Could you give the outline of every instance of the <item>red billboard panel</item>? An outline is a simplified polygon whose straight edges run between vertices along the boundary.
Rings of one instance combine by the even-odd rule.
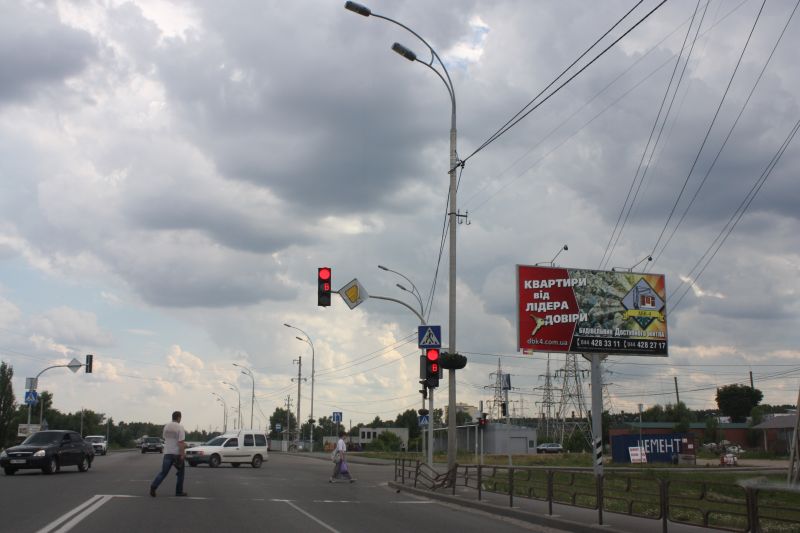
[[[616,355],[634,355],[667,356],[666,294],[664,276],[660,274],[585,270],[517,265],[517,303],[518,349],[525,351],[593,353]]]

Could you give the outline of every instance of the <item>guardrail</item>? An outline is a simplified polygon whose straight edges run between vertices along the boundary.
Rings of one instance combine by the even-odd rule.
[[[508,496],[508,507],[514,507],[514,497],[548,502],[548,514],[553,515],[553,504],[569,505],[598,510],[598,524],[603,525],[603,512],[619,513],[660,522],[662,531],[666,533],[670,522],[747,533],[800,531],[800,490],[780,485],[738,484],[680,479],[682,472],[672,471],[669,479],[655,477],[654,472],[619,468],[596,478],[591,469],[560,467],[541,467],[478,465],[458,465],[451,471],[440,474],[419,460],[395,459],[395,482],[436,490],[448,489],[454,495],[459,488],[475,491],[477,499],[481,500],[484,492]]]

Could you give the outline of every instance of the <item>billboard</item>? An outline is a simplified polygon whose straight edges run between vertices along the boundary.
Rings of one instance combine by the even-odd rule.
[[[642,462],[653,463],[659,462],[664,463],[673,462],[678,455],[696,455],[693,433],[673,433],[671,434],[644,434],[641,438],[637,435],[620,435],[611,437],[612,459],[614,463],[623,464],[632,462],[631,449],[638,449],[644,452],[646,460]]]
[[[518,350],[552,352],[595,353],[617,355],[667,356],[666,290],[664,276],[659,274],[587,270],[517,265],[517,320]]]

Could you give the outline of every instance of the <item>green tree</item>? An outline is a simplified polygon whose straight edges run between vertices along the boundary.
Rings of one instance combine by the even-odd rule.
[[[15,436],[13,423],[17,407],[12,385],[13,372],[13,368],[3,361],[0,364],[0,448],[4,448],[12,444]]]
[[[741,384],[734,384],[721,387],[717,389],[716,399],[718,407],[723,414],[731,417],[732,422],[744,422],[751,410],[759,404],[763,398],[763,394],[760,390]]]
[[[472,421],[472,416],[468,413],[464,411],[456,411],[456,426],[469,425]]]
[[[642,412],[642,422],[663,422],[665,417],[664,410],[662,406],[658,404],[653,406]]]
[[[401,451],[402,439],[397,435],[389,431],[384,431],[378,435],[378,437],[371,442],[367,447],[368,450],[373,451]]]
[[[704,440],[706,443],[717,442],[719,439],[719,424],[718,420],[716,416],[711,416],[706,419],[704,436]]]
[[[287,428],[287,410],[278,406],[270,417],[270,426],[272,429],[270,433],[270,438],[277,439],[290,440],[286,433],[286,431],[290,429],[294,435],[296,432],[297,427],[296,422],[296,418],[293,413],[288,412],[288,419],[290,427]],[[281,425],[281,432],[275,431],[276,424]]]
[[[413,440],[419,437],[421,432],[420,431],[417,412],[413,409],[408,409],[398,415],[394,423],[395,427],[402,428],[407,428],[409,431],[409,440]]]

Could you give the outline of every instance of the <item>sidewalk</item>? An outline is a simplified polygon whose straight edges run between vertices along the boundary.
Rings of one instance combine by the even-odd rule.
[[[553,503],[553,515],[548,515],[548,502],[518,497],[513,499],[514,507],[508,507],[509,497],[505,495],[483,492],[479,502],[477,490],[461,486],[456,488],[456,494],[452,495],[452,489],[444,489],[435,492],[391,481],[388,485],[397,490],[448,503],[466,507],[497,515],[524,521],[562,531],[595,533],[599,531],[627,533],[640,533],[644,531],[662,531],[662,521],[603,511],[602,525],[598,525],[599,517],[598,510]],[[705,533],[718,530],[671,522],[668,522],[666,531],[676,533]]]

